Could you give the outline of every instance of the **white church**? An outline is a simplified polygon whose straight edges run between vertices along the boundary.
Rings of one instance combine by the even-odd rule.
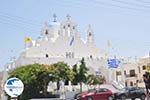
[[[80,36],[79,32],[78,31],[78,25],[74,22],[72,20],[70,16],[68,14],[65,21],[59,22],[56,19],[56,15],[54,15],[54,20],[50,23],[45,23],[45,24],[40,35],[40,37],[35,40],[33,40],[29,37],[25,39],[25,51],[21,53],[19,57],[9,66],[10,69],[13,68],[23,65],[38,63],[43,64],[48,64],[57,63],[58,61],[62,61],[66,63],[71,66],[75,65],[73,64],[78,64],[80,60],[84,57],[86,64],[86,66],[90,69],[89,73],[98,74],[104,76],[107,80],[108,78],[107,61],[106,52],[103,50],[97,48],[94,41],[94,33],[90,25],[87,27],[86,34],[86,40],[83,40]]]
[[[122,65],[118,68],[112,70],[108,68],[108,63],[107,61],[108,57],[107,52],[103,50],[96,47],[94,40],[94,33],[91,26],[89,25],[86,30],[86,40],[82,39],[80,35],[78,29],[78,25],[74,22],[73,21],[69,15],[67,15],[67,17],[65,21],[59,22],[57,21],[56,16],[57,15],[53,15],[54,19],[53,21],[49,23],[45,23],[44,27],[42,29],[41,34],[39,34],[39,38],[35,39],[37,40],[33,40],[29,37],[25,37],[25,50],[21,53],[17,59],[13,59],[13,61],[5,66],[5,70],[3,76],[3,80],[6,80],[8,75],[6,71],[11,70],[20,66],[25,65],[37,63],[42,64],[51,64],[56,63],[62,61],[66,63],[71,67],[75,64],[79,64],[81,59],[84,58],[86,63],[86,65],[89,69],[89,73],[93,73],[92,74],[104,76],[107,82],[113,82],[113,80],[120,82],[127,86],[139,86],[144,87],[143,83],[142,76],[146,71],[146,65],[149,65],[150,57],[149,55],[147,58],[139,59],[139,61],[135,63],[133,61],[129,63],[129,59],[119,59],[122,63]]]

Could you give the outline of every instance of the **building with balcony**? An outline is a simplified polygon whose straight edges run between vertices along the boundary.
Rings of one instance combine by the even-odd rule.
[[[116,81],[123,83],[127,86],[133,86],[144,87],[145,85],[143,81],[143,75],[146,71],[150,70],[149,67],[150,69],[150,57],[145,57],[143,58],[138,59],[135,61],[123,61],[122,67],[121,65],[119,68],[118,68],[114,70],[114,74]]]

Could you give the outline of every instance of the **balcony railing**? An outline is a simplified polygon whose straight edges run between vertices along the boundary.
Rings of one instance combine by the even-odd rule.
[[[137,77],[137,74],[127,74],[126,76],[127,78],[130,77]]]

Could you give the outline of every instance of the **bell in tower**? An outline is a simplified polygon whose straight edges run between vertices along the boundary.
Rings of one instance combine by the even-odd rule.
[[[60,31],[60,24],[61,23],[57,22],[57,18],[56,14],[53,14],[53,21],[52,21],[48,24],[46,23],[48,22],[46,22],[42,31],[42,36],[46,38],[46,40],[48,40],[49,42],[49,40],[53,42],[55,42],[55,40],[59,37]]]
[[[67,20],[61,23],[61,32],[63,35],[63,36],[67,37],[71,37],[76,35],[77,33],[77,24],[75,23],[71,20],[71,17],[68,13],[66,17],[67,17]]]
[[[88,46],[94,46],[94,36],[93,29],[92,31],[91,25],[89,25],[87,31],[87,42],[86,42]]]
[[[47,37],[49,33],[49,28],[47,22],[45,22],[41,33],[41,36]]]

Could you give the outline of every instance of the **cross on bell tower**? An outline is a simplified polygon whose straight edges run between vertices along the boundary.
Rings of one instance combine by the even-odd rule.
[[[57,21],[57,17],[56,14],[53,14],[54,21],[52,22],[56,22]]]
[[[67,20],[70,20],[71,18],[71,17],[68,13],[66,17],[67,17]]]

